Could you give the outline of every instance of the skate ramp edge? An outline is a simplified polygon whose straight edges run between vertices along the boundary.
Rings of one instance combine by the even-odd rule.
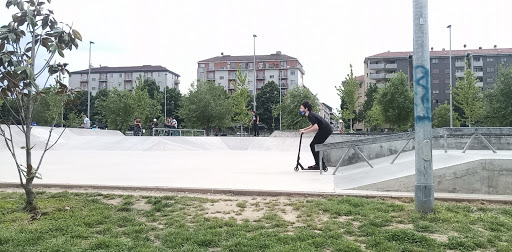
[[[512,195],[512,189],[512,163],[512,159],[480,159],[445,167],[434,170],[434,192],[445,193],[481,194],[498,195]],[[415,178],[415,174],[357,187],[350,189],[361,190],[384,191],[407,192],[414,192]]]

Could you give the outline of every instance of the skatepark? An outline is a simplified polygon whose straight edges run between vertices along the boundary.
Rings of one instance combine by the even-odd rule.
[[[299,139],[297,132],[275,132],[271,137],[171,137],[167,136],[157,137],[145,136],[141,137],[125,136],[117,131],[74,129],[67,129],[57,144],[47,152],[40,170],[42,180],[35,180],[35,186],[52,185],[75,187],[150,188],[154,189],[207,192],[245,192],[364,195],[370,196],[409,195],[414,191],[415,156],[412,143],[407,145],[394,163],[389,164],[405,141],[399,141],[369,145],[359,147],[371,163],[373,168],[356,156],[348,155],[334,175],[335,168],[345,150],[331,150],[324,155],[330,171],[321,174],[317,171],[295,171]],[[491,140],[498,153],[494,153],[476,140],[464,154],[461,147],[470,138],[451,139],[446,152],[441,148],[433,149],[434,182],[437,193],[487,195],[491,197],[511,195],[512,187],[509,182],[512,178],[512,150],[506,148],[511,140],[507,137]],[[0,147],[0,184],[12,186],[20,181],[14,162],[4,143]],[[33,163],[38,162],[48,135],[49,127],[34,127],[32,131],[33,151]],[[304,135],[300,162],[305,166],[314,164],[309,145],[312,135]],[[18,158],[24,162],[23,135],[13,127],[13,136]],[[373,137],[336,134],[328,139],[326,143]],[[56,140],[62,129],[56,128],[51,140]]]

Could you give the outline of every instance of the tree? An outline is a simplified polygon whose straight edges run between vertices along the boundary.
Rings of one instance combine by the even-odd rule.
[[[382,110],[380,106],[376,103],[374,103],[373,107],[369,110],[366,116],[365,125],[365,126],[370,128],[372,131],[376,131],[381,128],[384,124],[384,120]]]
[[[193,85],[192,84],[188,94],[182,98],[180,109],[178,111],[179,116],[184,119],[184,123],[187,127],[194,128],[204,128],[209,136],[212,127],[226,127],[230,125],[233,112],[231,104],[229,100],[229,95],[222,86],[217,85],[211,81],[204,81],[198,80],[197,86]]]
[[[279,105],[279,86],[273,81],[271,81],[266,83],[256,95],[256,103],[258,104],[257,109],[257,113],[260,118],[260,123],[264,124],[271,130],[273,130],[279,126],[279,111],[274,118],[273,112],[274,108]],[[276,121],[273,119],[277,117]],[[281,98],[284,99],[284,97]]]
[[[434,110],[433,115],[434,120],[433,123],[433,127],[436,128],[446,127],[450,127],[450,104],[446,103],[439,106]],[[452,122],[454,127],[458,127],[460,126],[460,122],[459,122],[457,113],[453,113],[453,122]]]
[[[180,124],[184,122],[183,121],[179,116],[177,113],[180,107],[181,102],[182,98],[182,95],[179,89],[173,87],[173,88],[166,87],[166,89],[165,93],[167,97],[166,100],[167,104],[166,108],[167,112],[167,116],[174,116],[177,121],[178,121],[178,125],[182,125]],[[164,107],[164,100],[162,96],[161,106]]]
[[[288,94],[284,98],[282,104],[275,107],[273,112],[275,116],[279,114],[279,109],[281,109],[282,115],[282,128],[285,130],[297,130],[306,127],[310,124],[306,117],[300,115],[299,110],[301,104],[305,101],[309,101],[313,107],[313,111],[318,111],[319,102],[317,96],[312,93],[306,86],[299,85],[289,90]]]
[[[244,126],[249,124],[251,120],[250,106],[248,106],[248,102],[250,99],[250,94],[246,84],[247,77],[247,73],[242,74],[240,66],[235,73],[236,77],[236,81],[234,83],[234,91],[230,98],[233,113],[232,120],[234,123],[244,125]]]
[[[147,89],[145,89],[141,86],[137,86],[133,94],[132,99],[134,110],[133,119],[140,118],[144,128],[149,129],[151,128],[151,124],[153,119],[162,116],[162,109],[158,101],[150,98],[150,96],[147,91]]]
[[[99,112],[100,112],[101,116],[109,126],[110,129],[120,130],[123,133],[125,133],[134,120],[134,114],[135,108],[134,103],[132,98],[133,94],[129,90],[124,90],[120,91],[116,89],[112,89],[107,97],[102,98],[97,101],[98,107],[101,108]]]
[[[392,126],[400,131],[403,131],[410,127],[413,121],[414,113],[414,100],[413,93],[407,81],[407,76],[402,72],[398,72],[400,73],[394,74],[386,86],[379,90],[377,95],[376,102],[379,106],[382,113],[383,122]]]
[[[53,127],[49,130],[49,137],[38,162],[33,163],[31,134],[33,113],[39,96],[43,95],[36,81],[44,72],[48,72],[49,75],[43,88],[47,85],[49,78],[56,73],[69,74],[66,68],[68,64],[50,63],[57,52],[62,57],[64,57],[64,51],[78,48],[78,41],[82,39],[80,33],[71,27],[58,22],[54,17],[53,11],[45,9],[46,2],[50,3],[50,0],[45,1],[35,0],[26,1],[16,0],[9,0],[5,2],[8,10],[12,7],[17,8],[16,12],[11,16],[12,21],[0,28],[0,99],[13,99],[18,110],[8,106],[11,116],[0,118],[6,125],[6,129],[0,127],[0,134],[4,139],[8,149],[12,156],[19,174],[20,186],[24,189],[26,197],[25,209],[37,213],[37,205],[35,201],[35,193],[32,186],[35,178],[39,176],[39,171],[44,155],[58,142],[50,143]],[[11,137],[13,121],[16,127],[24,134],[25,142],[24,150],[25,154],[25,165],[17,158],[16,147]],[[66,95],[69,91],[59,78],[57,82],[58,88],[55,93],[59,95]],[[39,55],[44,55],[45,62],[40,68],[36,69],[36,62]],[[15,124],[17,120],[22,124]],[[46,49],[46,54],[42,49],[42,48]]]
[[[364,121],[367,119],[367,115],[372,108],[378,92],[378,88],[375,83],[371,83],[369,86],[365,96],[366,98],[362,106],[362,107],[358,112],[358,121]]]
[[[356,94],[359,88],[359,83],[356,79],[353,74],[352,65],[350,65],[350,74],[347,75],[342,85],[336,88],[336,89],[341,100],[345,102],[346,108],[342,110],[342,118],[346,120],[350,120],[350,131],[352,132],[353,119],[356,115],[356,103],[360,97]]]
[[[485,113],[484,118],[488,125],[488,126],[503,127],[512,127],[512,66],[505,67],[501,66],[499,69],[498,74],[493,87],[487,90],[484,96],[485,106]]]
[[[136,86],[141,88],[141,89],[146,91],[151,99],[154,100],[161,97],[158,97],[160,93],[161,93],[160,88],[154,79],[150,78],[145,78],[142,82],[142,76],[139,76],[139,83],[141,84]]]
[[[482,117],[483,113],[483,96],[480,88],[476,86],[477,79],[476,78],[471,70],[468,65],[468,63],[466,60],[466,68],[463,79],[458,79],[454,90],[453,96],[454,102],[457,106],[461,107],[464,113],[462,120],[471,128],[472,123],[476,122]]]

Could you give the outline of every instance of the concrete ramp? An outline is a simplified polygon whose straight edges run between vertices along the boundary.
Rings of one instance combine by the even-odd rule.
[[[434,182],[436,192],[482,194],[512,194],[512,151],[500,151],[495,154],[488,150],[468,151],[462,154],[460,150],[449,150],[447,154],[440,150],[433,150]],[[393,157],[382,158],[371,161],[375,168],[371,168],[365,163],[360,163],[340,168],[334,180],[336,190],[361,190],[384,191],[414,192],[415,172],[414,150],[402,154],[393,165],[389,164]]]

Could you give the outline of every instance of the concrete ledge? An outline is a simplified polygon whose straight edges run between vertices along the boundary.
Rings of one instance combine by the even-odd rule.
[[[123,186],[93,185],[52,184],[37,184],[33,187],[36,189],[83,190],[100,191],[117,190],[126,191],[126,195],[133,191],[152,192],[173,192],[186,193],[209,194],[224,194],[244,196],[325,196],[344,196],[370,198],[414,199],[414,193],[410,192],[385,192],[358,190],[344,190],[336,192],[302,192],[284,191],[262,190],[223,189],[203,188],[157,187]],[[494,203],[512,204],[512,195],[493,195],[471,194],[439,193],[435,193],[435,200],[451,202],[475,202],[482,201]],[[22,191],[18,183],[0,183],[0,192],[3,189],[15,189]]]

